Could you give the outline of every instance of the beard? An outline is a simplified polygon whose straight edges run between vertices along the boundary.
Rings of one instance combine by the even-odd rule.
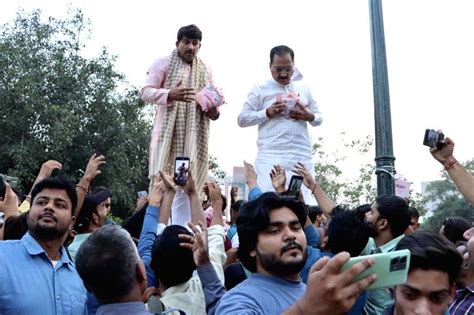
[[[298,261],[285,262],[280,259],[276,254],[272,253],[264,253],[256,251],[257,258],[260,262],[264,270],[273,275],[281,277],[288,277],[300,272],[303,268],[306,262],[307,258],[307,251],[303,250],[301,246],[293,242],[282,248],[281,253],[282,254],[287,251],[289,246],[296,246],[303,251],[303,257]]]
[[[369,230],[369,237],[375,238],[376,237],[380,234],[379,233],[374,224],[370,222],[366,222],[367,226],[368,224]]]
[[[31,222],[28,222],[29,229],[31,233],[32,234],[37,238],[39,239],[50,240],[56,239],[64,237],[65,233],[67,233],[69,230],[67,226],[63,227],[57,225],[55,226],[46,226],[44,225],[40,222],[36,222],[35,224],[31,224]]]

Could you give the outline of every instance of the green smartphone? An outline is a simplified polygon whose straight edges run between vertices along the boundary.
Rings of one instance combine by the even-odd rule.
[[[405,249],[401,250],[384,253],[354,257],[349,259],[349,261],[344,264],[342,270],[345,270],[351,267],[355,264],[368,258],[372,258],[375,262],[375,264],[354,278],[353,282],[360,280],[372,274],[377,274],[377,279],[374,283],[367,287],[367,290],[398,285],[406,282],[410,263],[410,250]]]

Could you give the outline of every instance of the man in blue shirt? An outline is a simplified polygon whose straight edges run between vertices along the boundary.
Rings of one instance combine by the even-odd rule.
[[[62,245],[64,240],[75,222],[73,212],[77,204],[77,195],[74,186],[67,180],[55,177],[48,177],[35,185],[31,194],[32,202],[28,217],[28,231],[21,240],[6,241],[0,242],[0,314],[4,315],[11,314],[62,314],[86,314],[86,291],[73,263]]]
[[[357,297],[370,283],[377,279],[372,275],[356,283],[352,283],[353,277],[372,265],[373,261],[369,259],[342,272],[341,267],[349,258],[349,253],[340,253],[330,260],[326,257],[319,259],[311,269],[308,276],[308,287],[301,281],[300,272],[307,259],[307,242],[303,228],[306,218],[306,210],[303,204],[293,198],[282,197],[272,192],[268,192],[243,206],[237,220],[237,225],[240,242],[238,253],[243,265],[254,274],[225,294],[219,302],[216,314],[302,314],[310,312],[314,314],[345,313],[351,308]]]

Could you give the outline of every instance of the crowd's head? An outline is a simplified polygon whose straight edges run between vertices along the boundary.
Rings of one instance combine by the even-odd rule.
[[[460,217],[449,217],[445,218],[440,229],[439,233],[447,238],[451,242],[456,246],[461,242],[465,241],[463,234],[473,226],[467,219]]]
[[[75,220],[73,214],[77,204],[77,194],[74,185],[68,180],[61,177],[48,177],[35,185],[30,196],[32,201],[27,220],[29,231],[37,239],[60,239],[71,230]]]
[[[367,225],[363,217],[360,216],[358,212],[340,207],[337,207],[332,210],[331,220],[329,222],[327,232],[327,240],[325,248],[329,250],[334,254],[345,251],[349,253],[352,257],[359,256],[367,243],[371,232],[369,225]]]
[[[377,197],[374,203],[373,203],[370,211],[366,213],[366,221],[371,227],[371,237],[379,237],[382,233],[395,238],[403,234],[408,227],[410,222],[410,214],[407,202],[403,198],[392,195],[383,195]]]
[[[153,246],[152,253],[151,267],[155,275],[159,280],[161,285],[167,288],[178,285],[187,281],[190,279],[196,267],[191,251],[179,245],[183,242],[178,236],[180,234],[192,235],[187,228],[177,225],[170,225],[165,228],[155,241]]]
[[[129,301],[131,295],[140,296],[140,293],[146,289],[147,281],[145,268],[140,258],[136,247],[129,233],[118,225],[107,225],[98,229],[93,233],[83,242],[76,255],[75,261],[78,272],[83,281],[86,288],[90,291],[103,303],[116,303]]]
[[[240,244],[238,250],[238,256],[245,267],[251,271],[264,270],[269,273],[279,276],[284,276],[298,273],[304,265],[307,257],[306,248],[307,244],[303,228],[306,218],[306,208],[301,202],[293,198],[281,196],[272,192],[263,194],[258,198],[243,205],[237,219],[237,228]]]
[[[461,269],[462,258],[454,246],[446,239],[435,233],[424,231],[417,231],[401,239],[396,248],[397,250],[406,249],[410,250],[411,254],[409,271],[407,280],[404,284],[396,286],[395,291],[395,310],[397,314],[443,314],[452,299],[454,292],[456,279]]]
[[[110,190],[102,186],[94,188],[94,190],[86,196],[80,212],[78,216],[75,224],[74,229],[79,234],[88,232],[92,232],[96,229],[106,224],[107,216],[110,211],[111,201],[112,194]]]
[[[420,226],[419,220],[420,216],[420,215],[419,211],[415,208],[413,207],[409,207],[409,211],[411,216],[410,222],[410,226],[415,232]]]

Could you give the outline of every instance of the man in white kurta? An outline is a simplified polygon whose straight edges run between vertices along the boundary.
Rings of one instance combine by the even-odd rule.
[[[294,53],[292,49],[286,46],[277,46],[270,51],[270,70],[273,78],[261,84],[255,85],[250,92],[241,112],[238,117],[238,123],[240,127],[258,125],[258,137],[257,141],[258,151],[255,167],[258,177],[258,185],[264,191],[274,191],[269,175],[274,165],[278,164],[286,168],[287,186],[293,174],[292,170],[296,162],[301,162],[314,174],[314,165],[312,155],[312,144],[307,125],[316,126],[322,124],[322,116],[314,99],[308,87],[301,82],[302,76],[294,67]],[[310,190],[303,186],[302,191],[306,204],[316,204]],[[296,99],[296,104],[288,111],[288,97]]]

